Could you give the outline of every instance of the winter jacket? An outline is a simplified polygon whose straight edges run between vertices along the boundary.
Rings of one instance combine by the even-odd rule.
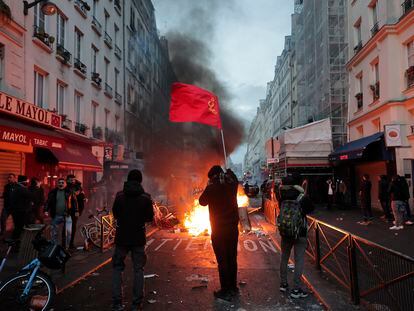
[[[16,183],[7,183],[4,187],[3,195],[2,196],[4,200],[4,209],[5,207],[6,211],[11,212],[12,207],[11,204],[11,198],[12,194],[16,188],[18,184]]]
[[[229,226],[235,226],[237,227],[239,219],[237,199],[237,193],[238,183],[237,178],[232,171],[228,170],[224,177],[225,178],[216,177],[211,179],[208,186],[204,190],[199,199],[199,203],[203,206],[208,205],[210,221],[213,233],[219,232]]]
[[[123,191],[117,192],[114,202],[112,211],[117,222],[116,229],[115,244],[121,246],[143,246],[146,244],[145,223],[153,221],[154,214],[151,197],[147,192],[146,194],[140,183],[136,181],[128,181],[124,183]]]
[[[76,194],[68,188],[65,188],[65,199],[66,209],[65,214],[68,216],[76,213],[79,211],[76,196]],[[49,192],[48,197],[45,208],[45,212],[49,212],[51,217],[54,218],[56,215],[56,199],[58,188],[55,188]]]
[[[11,196],[10,205],[11,203],[11,212],[14,213],[14,212],[19,213],[27,213],[30,211],[32,202],[32,198],[30,193],[27,187],[19,183],[18,183],[16,187]]]
[[[385,179],[381,179],[378,183],[378,199],[381,201],[388,201],[389,199],[389,189],[390,185],[388,181]]]
[[[392,181],[389,190],[389,194],[392,201],[407,201],[409,198],[409,193],[407,189],[405,189],[406,187],[400,176]]]
[[[28,189],[32,197],[32,199],[33,207],[36,208],[43,206],[43,205],[45,202],[44,191],[42,187],[34,186],[30,186]]]
[[[280,207],[284,200],[296,200],[301,193],[304,193],[303,187],[296,185],[294,186],[290,185],[280,185],[276,193],[276,198]],[[302,215],[306,224],[306,215],[314,210],[314,206],[308,195],[304,195],[300,200]],[[307,228],[302,228],[299,234],[300,237],[307,237]]]

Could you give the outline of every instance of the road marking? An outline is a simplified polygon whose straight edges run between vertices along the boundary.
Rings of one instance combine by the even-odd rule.
[[[173,249],[175,251],[178,247],[183,241],[184,240],[188,240],[186,239],[178,239],[177,238],[178,242]]]
[[[245,240],[243,244],[244,244],[244,248],[249,251],[251,252],[256,251],[257,251],[258,247],[256,243],[254,241],[250,240]],[[250,244],[251,244],[251,247],[247,245]]]
[[[152,241],[153,243],[155,239],[151,238],[153,239],[151,239],[146,242],[145,251],[147,249],[150,244],[152,244]]]
[[[166,238],[168,239],[162,239],[163,243],[162,241],[161,244],[156,248],[153,250],[155,251],[159,250],[166,242],[174,240],[172,239]]]
[[[267,241],[267,243],[264,242],[266,241],[259,240],[259,243],[264,251],[267,253],[268,252],[267,249],[268,249],[274,252],[275,253],[277,253],[277,251],[275,247],[271,241]]]
[[[193,250],[197,250],[197,248],[191,248],[193,241],[196,241],[196,239],[190,239],[189,243],[188,243],[186,248],[185,249],[186,251]]]

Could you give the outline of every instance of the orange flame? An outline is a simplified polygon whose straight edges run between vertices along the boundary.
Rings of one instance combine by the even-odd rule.
[[[193,203],[192,211],[186,213],[184,219],[184,225],[188,230],[191,235],[196,236],[203,234],[211,234],[211,227],[209,219],[209,213],[208,206],[201,206],[196,198]],[[238,207],[247,207],[249,204],[249,198],[245,194],[243,189],[239,184],[237,196]]]

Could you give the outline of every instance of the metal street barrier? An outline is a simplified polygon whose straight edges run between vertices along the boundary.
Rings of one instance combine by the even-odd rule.
[[[354,235],[350,233],[308,216],[308,242],[307,253],[317,269],[325,271],[337,281],[344,289],[348,291],[354,304],[365,303],[376,306],[376,310],[412,310],[414,305],[414,259],[405,255]]]

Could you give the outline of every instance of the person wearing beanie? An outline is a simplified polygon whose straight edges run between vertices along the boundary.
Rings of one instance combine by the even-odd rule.
[[[233,172],[229,169],[225,173],[220,166],[216,165],[209,170],[208,175],[209,181],[207,186],[199,198],[199,203],[204,206],[208,205],[212,233],[211,238],[213,249],[217,260],[221,287],[220,289],[214,292],[214,296],[218,299],[229,301],[238,294],[239,290],[237,286],[237,254],[238,232],[238,224],[239,218],[237,200],[237,193],[238,183],[237,178]]]
[[[142,173],[138,170],[131,170],[128,175],[127,180],[124,184],[123,190],[117,193],[114,202],[112,211],[117,222],[115,240],[115,250],[112,258],[113,272],[112,300],[113,300],[112,310],[124,310],[122,292],[122,276],[125,266],[124,262],[127,255],[130,251],[132,257],[134,273],[134,277],[132,310],[137,310],[142,308],[144,296],[144,278],[143,269],[146,262],[145,246],[146,242],[145,223],[153,221],[154,215],[151,196],[145,192],[142,186]]]

